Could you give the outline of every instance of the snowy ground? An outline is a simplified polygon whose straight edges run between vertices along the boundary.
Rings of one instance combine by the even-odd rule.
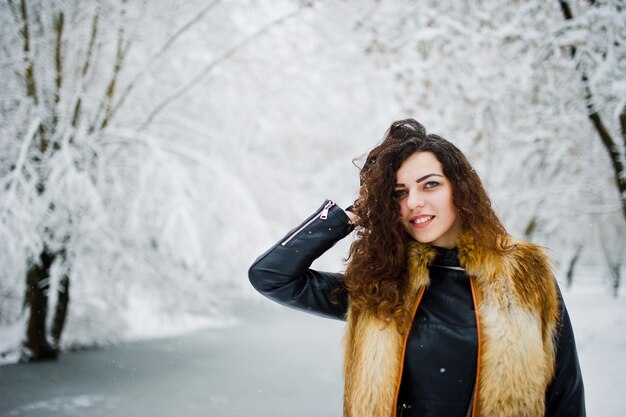
[[[626,350],[626,296],[622,295],[617,299],[606,295],[605,291],[584,291],[578,290],[571,293],[563,293],[573,323],[577,345],[585,386],[588,416],[611,417],[620,417],[626,416],[626,403],[623,397],[626,392],[626,360],[623,355]]]
[[[251,303],[239,309],[239,324],[231,327],[205,329],[172,338],[130,343],[106,349],[64,354],[58,362],[9,365],[0,368],[0,416],[47,417],[75,416],[106,417],[138,416],[223,417],[341,416],[341,335],[344,324],[281,308],[273,308],[268,302],[258,305]],[[626,349],[626,296],[616,300],[602,292],[590,293],[583,294],[576,292],[564,294],[574,326],[586,388],[588,416],[619,417],[626,415],[626,406],[621,397],[626,391],[626,363],[621,354]]]

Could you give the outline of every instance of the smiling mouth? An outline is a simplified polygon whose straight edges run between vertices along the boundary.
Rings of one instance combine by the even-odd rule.
[[[436,216],[421,216],[410,220],[410,223],[416,225],[421,225],[426,223],[432,220]]]

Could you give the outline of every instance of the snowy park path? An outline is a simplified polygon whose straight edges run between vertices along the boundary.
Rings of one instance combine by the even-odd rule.
[[[81,416],[88,417],[225,417],[340,416],[342,388],[341,371],[341,338],[343,323],[317,317],[283,308],[274,309],[254,304],[239,310],[239,324],[233,327],[205,329],[179,337],[130,343],[108,348],[75,353],[63,354],[57,362],[9,365],[0,368],[0,416],[41,417]]]

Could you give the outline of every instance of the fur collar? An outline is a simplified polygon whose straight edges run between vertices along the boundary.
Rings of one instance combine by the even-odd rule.
[[[559,308],[557,290],[549,258],[542,248],[530,243],[507,238],[505,243],[511,248],[505,255],[477,250],[470,236],[464,233],[458,241],[459,261],[472,279],[477,310],[477,322],[479,330],[479,352],[474,416],[523,417],[544,416],[546,387],[554,375],[555,343]],[[347,318],[348,323],[344,339],[345,345],[344,374],[345,378],[344,413],[345,417],[390,417],[395,415],[395,404],[401,376],[405,343],[411,326],[401,328],[383,321],[369,311],[359,311],[349,306]],[[406,310],[415,313],[421,295],[430,282],[428,267],[435,257],[435,250],[429,245],[411,242],[407,250],[408,276],[409,283],[404,302]]]

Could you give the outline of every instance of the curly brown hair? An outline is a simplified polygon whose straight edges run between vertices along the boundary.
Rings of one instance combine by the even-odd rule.
[[[398,202],[395,196],[396,172],[405,160],[417,152],[432,152],[443,167],[443,172],[452,185],[452,200],[461,221],[462,230],[471,236],[477,249],[495,251],[501,254],[505,249],[499,245],[506,231],[494,211],[479,177],[462,152],[450,142],[435,134],[427,134],[425,128],[413,118],[394,122],[386,133],[381,143],[370,151],[360,172],[361,185],[359,196],[352,210],[358,217],[355,223],[357,230],[357,238],[350,248],[345,279],[351,304],[359,309],[373,311],[380,318],[386,321],[404,322],[407,318],[402,303],[402,295],[406,282],[406,246],[412,239],[401,224]]]

